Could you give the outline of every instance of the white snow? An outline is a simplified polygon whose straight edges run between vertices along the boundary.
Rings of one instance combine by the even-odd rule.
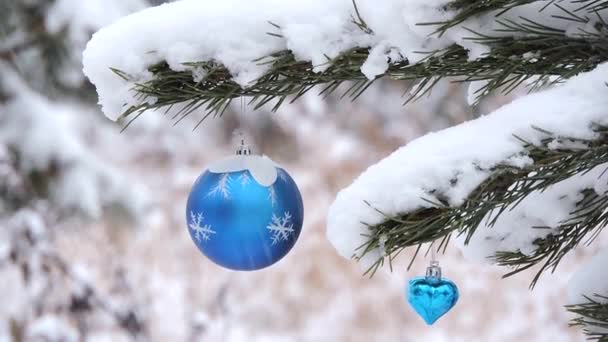
[[[594,295],[608,296],[608,282],[606,282],[606,275],[605,270],[608,263],[608,249],[603,249],[596,255],[587,262],[580,266],[579,270],[573,274],[568,284],[568,300],[569,304],[579,304],[588,302],[585,296],[601,301]]]
[[[277,180],[277,164],[266,156],[250,155],[235,155],[220,160],[209,166],[208,170],[213,173],[224,173],[248,170],[256,181],[263,186],[271,186]]]
[[[66,27],[69,29],[71,36],[79,38],[82,43],[86,43],[90,36],[90,30],[103,27],[114,22],[126,14],[144,9],[147,6],[143,0],[128,0],[118,1],[90,0],[86,1],[72,0],[57,0],[52,3],[45,18],[45,25],[48,31],[52,33],[58,33]]]
[[[584,175],[579,174],[547,188],[542,191],[536,191],[530,194],[515,207],[502,213],[495,225],[487,227],[482,223],[465,247],[465,235],[461,235],[456,240],[464,255],[467,259],[482,262],[488,262],[489,258],[494,257],[497,251],[518,251],[526,255],[532,255],[536,248],[533,241],[559,231],[561,224],[571,218],[571,214],[576,208],[576,203],[583,199],[583,195],[579,192],[584,189],[593,189],[598,178],[606,169],[607,165],[600,165]]]
[[[83,129],[84,123],[91,124],[90,119],[83,118],[91,109],[78,104],[53,102],[36,93],[20,81],[4,64],[0,63],[0,71],[11,83],[16,93],[11,100],[0,106],[0,111],[8,114],[0,117],[0,144],[5,144],[20,151],[19,169],[23,172],[46,172],[54,167],[62,170],[49,184],[50,196],[61,209],[76,209],[85,215],[98,218],[106,207],[116,204],[123,208],[133,217],[141,215],[148,203],[144,193],[138,188],[137,183],[125,178],[120,171],[102,162],[88,147],[84,138],[77,133],[77,129]]]
[[[605,82],[608,76],[608,64],[604,63],[591,72],[582,74],[555,88],[520,98],[485,116],[439,132],[428,134],[399,149],[383,160],[367,169],[351,185],[340,191],[330,209],[327,221],[327,236],[342,256],[349,258],[355,255],[355,249],[366,241],[365,235],[369,233],[366,224],[375,225],[386,219],[375,208],[388,215],[404,214],[421,208],[432,206],[426,199],[436,202],[437,195],[444,198],[454,207],[461,205],[470,192],[486,179],[491,168],[502,163],[520,167],[529,163],[521,142],[514,135],[536,145],[547,136],[533,127],[540,127],[558,136],[577,138],[592,138],[596,135],[591,128],[591,124],[608,124],[608,100]],[[540,195],[544,201],[549,197],[552,210],[535,210],[532,197],[526,210],[534,210],[536,215],[526,217],[526,212],[515,212],[499,219],[498,226],[512,227],[524,223],[529,227],[541,223],[553,225],[561,210],[568,214],[576,195],[570,193],[568,198],[560,199],[554,196],[564,190],[561,185],[555,191]],[[529,239],[545,233],[535,230],[520,242],[515,238],[503,247],[498,242],[486,248],[521,248],[529,253]],[[364,264],[374,262],[381,254],[377,249],[374,253],[368,253],[364,259]]]
[[[130,90],[134,83],[147,81],[152,76],[146,69],[155,63],[166,61],[173,70],[179,71],[188,69],[185,62],[214,60],[226,66],[236,81],[243,87],[247,87],[266,71],[269,65],[253,61],[286,48],[291,50],[298,60],[310,61],[318,73],[328,66],[328,60],[353,47],[371,47],[370,56],[360,70],[371,80],[387,70],[389,57],[394,64],[405,58],[413,63],[425,57],[422,52],[444,48],[456,43],[468,49],[470,59],[478,58],[488,51],[488,47],[464,38],[472,35],[465,27],[477,32],[498,35],[495,30],[501,27],[496,21],[495,13],[489,13],[466,21],[441,36],[431,34],[437,27],[417,24],[447,20],[453,14],[442,9],[448,0],[388,0],[384,1],[362,0],[357,1],[359,12],[373,33],[366,33],[352,21],[356,17],[352,0],[312,0],[306,1],[260,0],[256,1],[240,0],[209,1],[183,0],[138,12],[98,31],[89,42],[83,55],[84,72],[96,86],[103,111],[108,118],[115,119],[128,107],[141,103]],[[544,2],[535,2],[512,10],[501,16],[503,20],[518,20],[522,17],[531,18],[540,23],[570,31],[593,26],[555,18],[552,15],[565,14],[553,5],[539,13]],[[110,67],[125,71],[133,79],[125,81],[111,72]],[[202,78],[200,70],[191,68],[194,80]],[[576,5],[559,3],[566,8]]]
[[[606,280],[606,266],[608,263],[608,249],[603,249],[590,260],[581,266],[580,269],[573,274],[568,284],[568,303],[572,305],[588,303],[589,301],[585,296],[602,303],[606,303],[605,299],[599,298],[595,295],[608,296],[608,283]],[[591,332],[607,334],[608,329],[599,327],[592,327],[588,326],[585,328]]]
[[[110,24],[126,14],[143,9],[147,6],[145,0],[127,0],[119,1],[89,0],[85,1],[75,0],[58,0],[49,3],[49,7],[45,16],[44,25],[49,34],[64,36],[65,43],[78,48],[72,49],[66,49],[64,58],[70,60],[71,63],[62,63],[59,78],[66,84],[76,87],[81,86],[85,78],[81,71],[81,52],[90,38],[90,34],[100,28]]]
[[[26,339],[31,341],[42,340],[74,342],[78,341],[78,333],[75,327],[68,323],[52,315],[44,315],[33,322],[26,333]]]
[[[467,102],[469,105],[473,105],[477,103],[479,99],[480,99],[488,93],[484,90],[486,89],[482,90],[488,84],[487,81],[483,80],[478,80],[480,81],[475,81],[469,82],[467,94]]]

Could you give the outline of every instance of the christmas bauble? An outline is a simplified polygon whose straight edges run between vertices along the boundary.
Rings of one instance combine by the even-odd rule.
[[[419,314],[427,324],[431,325],[450,310],[456,303],[459,297],[457,286],[450,280],[441,277],[441,271],[438,265],[432,265],[427,270],[427,275],[424,277],[417,277],[409,281],[407,292],[408,301],[417,314]]]
[[[193,186],[188,199],[186,212],[188,228],[192,239],[202,253],[215,263],[226,268],[234,270],[256,270],[272,265],[281,259],[292,249],[300,234],[303,221],[303,202],[297,185],[287,172],[267,157],[245,154],[238,154],[215,163],[200,175]]]

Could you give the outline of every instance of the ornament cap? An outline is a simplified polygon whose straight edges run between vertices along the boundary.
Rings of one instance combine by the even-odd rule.
[[[249,145],[245,144],[245,140],[243,139],[241,139],[241,143],[236,152],[237,155],[251,155],[251,150]]]
[[[429,268],[428,266],[426,272],[426,278],[437,279],[437,280],[441,279],[442,274],[441,269],[439,266],[439,262],[435,260],[431,261]]]

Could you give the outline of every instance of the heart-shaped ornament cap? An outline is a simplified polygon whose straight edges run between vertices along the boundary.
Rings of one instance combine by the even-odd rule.
[[[424,320],[430,326],[450,310],[456,303],[459,297],[457,286],[451,281],[447,279],[438,277],[430,277],[418,277],[410,280],[407,292],[408,301],[413,308]]]

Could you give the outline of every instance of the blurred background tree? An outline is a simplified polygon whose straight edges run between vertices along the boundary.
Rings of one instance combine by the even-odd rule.
[[[62,225],[67,222],[80,225],[103,216],[109,211],[115,212],[112,216],[133,219],[140,214],[145,204],[141,196],[121,172],[95,154],[96,131],[108,129],[109,125],[97,115],[95,90],[82,74],[81,52],[93,32],[123,15],[146,6],[146,2],[134,1],[65,1],[57,0],[23,1],[1,0],[0,5],[0,156],[0,221],[1,231],[0,255],[4,286],[1,295],[6,304],[3,313],[3,338],[16,341],[53,340],[69,341],[87,337],[93,321],[89,317],[102,317],[131,336],[146,336],[146,325],[130,295],[131,286],[119,273],[111,279],[126,298],[114,302],[98,291],[98,286],[86,279],[70,259],[61,253],[55,243],[57,234],[70,234]]]

